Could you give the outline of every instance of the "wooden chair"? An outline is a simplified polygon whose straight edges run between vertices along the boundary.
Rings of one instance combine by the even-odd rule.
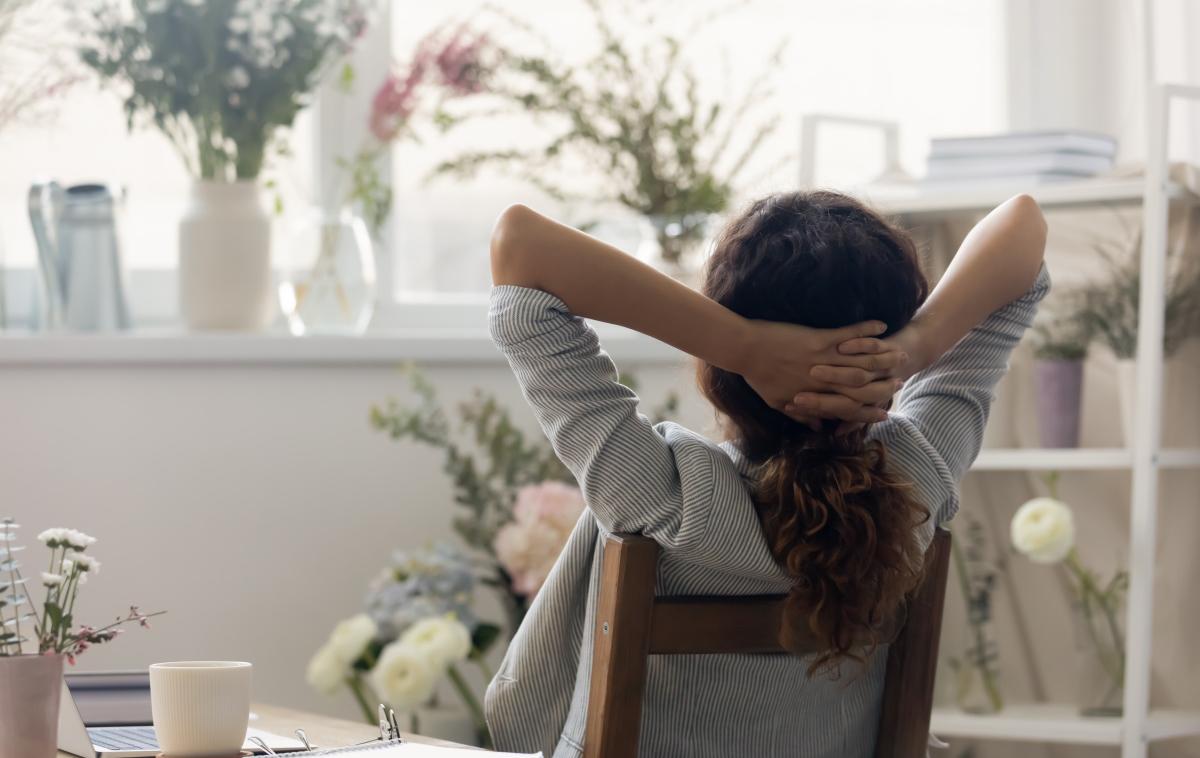
[[[656,568],[660,550],[655,541],[638,535],[612,534],[604,547],[601,590],[598,601],[583,758],[633,758],[637,752],[648,655],[699,654],[786,654],[778,643],[783,596],[721,597],[655,597]],[[927,552],[925,579],[909,598],[907,619],[887,651],[886,677],[875,758],[922,758],[926,755],[938,646],[950,554],[950,532],[939,529]]]

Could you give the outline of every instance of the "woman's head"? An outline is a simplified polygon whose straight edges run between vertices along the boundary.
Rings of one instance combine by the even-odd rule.
[[[817,432],[770,408],[740,376],[705,364],[700,369],[700,387],[724,418],[737,446],[756,469],[754,498],[770,549],[795,582],[787,606],[783,634],[784,646],[798,651],[814,638],[830,651],[818,659],[813,668],[854,656],[862,644],[880,642],[903,600],[920,578],[921,556],[915,529],[928,513],[913,497],[910,486],[887,471],[883,447],[860,432],[836,436],[830,426]],[[928,293],[911,238],[854,199],[828,191],[773,194],[757,202],[726,226],[709,260],[704,293],[746,318],[794,323],[817,328],[835,328],[869,320],[883,321],[891,334],[906,326]]]

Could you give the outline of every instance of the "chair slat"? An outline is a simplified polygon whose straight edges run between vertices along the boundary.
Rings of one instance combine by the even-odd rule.
[[[783,597],[660,597],[654,604],[650,634],[649,653],[654,654],[717,654],[740,653],[763,654],[784,652],[779,643],[779,634],[783,605]]]
[[[592,670],[585,733],[584,758],[612,758],[637,754],[650,634],[651,615],[654,604],[657,562],[660,548],[653,540],[636,535],[613,534],[609,537],[603,551],[601,581],[595,619]]]
[[[926,755],[933,700],[938,651],[951,549],[950,532],[938,528],[925,557],[925,575],[922,583],[910,597],[906,621],[897,638],[889,647],[883,701],[875,754],[875,758],[921,758]]]

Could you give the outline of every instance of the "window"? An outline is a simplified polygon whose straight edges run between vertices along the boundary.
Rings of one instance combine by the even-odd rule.
[[[745,188],[747,195],[795,186],[800,117],[806,113],[835,113],[900,121],[902,159],[910,173],[921,173],[930,136],[994,131],[1005,127],[1003,18],[1000,0],[965,3],[948,0],[916,0],[899,4],[878,0],[760,0],[742,5],[691,43],[692,57],[711,98],[728,79],[736,92],[764,68],[771,49],[785,37],[787,44],[772,99],[762,110],[778,112],[782,125],[758,154],[759,164],[745,174],[758,179]],[[396,264],[400,289],[445,292],[487,289],[488,277],[484,252],[491,223],[498,211],[513,200],[547,201],[527,186],[497,174],[483,174],[471,182],[427,181],[428,170],[465,147],[461,134],[447,140],[427,139],[419,145],[401,144],[394,151]],[[526,0],[504,6],[553,41],[556,48],[586,59],[599,41],[586,8],[580,0]],[[391,45],[396,57],[403,60],[426,33],[442,24],[474,17],[480,3],[472,0],[446,0],[440,3],[412,4],[393,11]],[[843,185],[868,179],[880,168],[877,142],[831,131],[822,137],[821,183]],[[675,33],[690,26],[703,4],[659,0],[661,21]],[[627,249],[638,241],[638,225],[607,208],[612,223],[599,233]],[[505,121],[472,136],[489,144],[519,142],[528,125]]]
[[[880,0],[761,0],[739,6],[689,43],[705,96],[720,97],[727,82],[735,95],[766,66],[771,49],[786,37],[787,47],[776,74],[774,96],[761,110],[778,114],[780,125],[746,175],[746,196],[796,185],[800,118],[806,113],[831,113],[889,119],[900,122],[902,158],[909,171],[919,174],[930,135],[988,132],[1005,127],[1003,1],[911,0],[902,4]],[[127,132],[119,97],[81,69],[81,79],[46,117],[0,134],[0,248],[9,271],[37,265],[26,209],[29,183],[45,177],[68,183],[101,179],[125,189],[124,260],[132,275],[131,303],[138,323],[173,320],[173,280],[178,216],[186,205],[190,178],[167,140],[148,127]],[[400,143],[391,151],[391,170],[395,190],[389,249],[380,268],[396,292],[450,300],[450,293],[484,293],[489,282],[485,251],[491,224],[499,210],[512,201],[532,202],[574,220],[600,221],[595,233],[629,250],[645,233],[639,220],[615,208],[560,208],[519,181],[491,172],[468,181],[428,178],[431,167],[463,150],[509,141],[529,143],[527,123],[508,119],[480,128],[469,127],[444,138],[427,129],[423,143]],[[288,209],[318,201],[336,175],[335,159],[352,153],[365,129],[367,104],[393,58],[403,61],[426,34],[446,22],[482,19],[479,0],[446,0],[436,3],[392,3],[356,53],[357,85],[349,98],[329,85],[322,90],[323,107],[305,112],[291,134],[291,156],[275,162],[270,172]],[[583,0],[522,0],[502,6],[582,61],[594,52],[599,39]],[[843,185],[868,178],[878,165],[878,147],[849,133],[822,137],[821,183]],[[692,25],[700,4],[674,0],[654,0],[662,26],[676,33]],[[19,285],[9,276],[10,292]]]

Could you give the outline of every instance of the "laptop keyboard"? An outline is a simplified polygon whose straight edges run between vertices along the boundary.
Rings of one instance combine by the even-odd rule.
[[[153,726],[130,726],[126,727],[91,727],[86,730],[95,747],[102,750],[114,751],[135,750],[156,750],[158,746]]]

